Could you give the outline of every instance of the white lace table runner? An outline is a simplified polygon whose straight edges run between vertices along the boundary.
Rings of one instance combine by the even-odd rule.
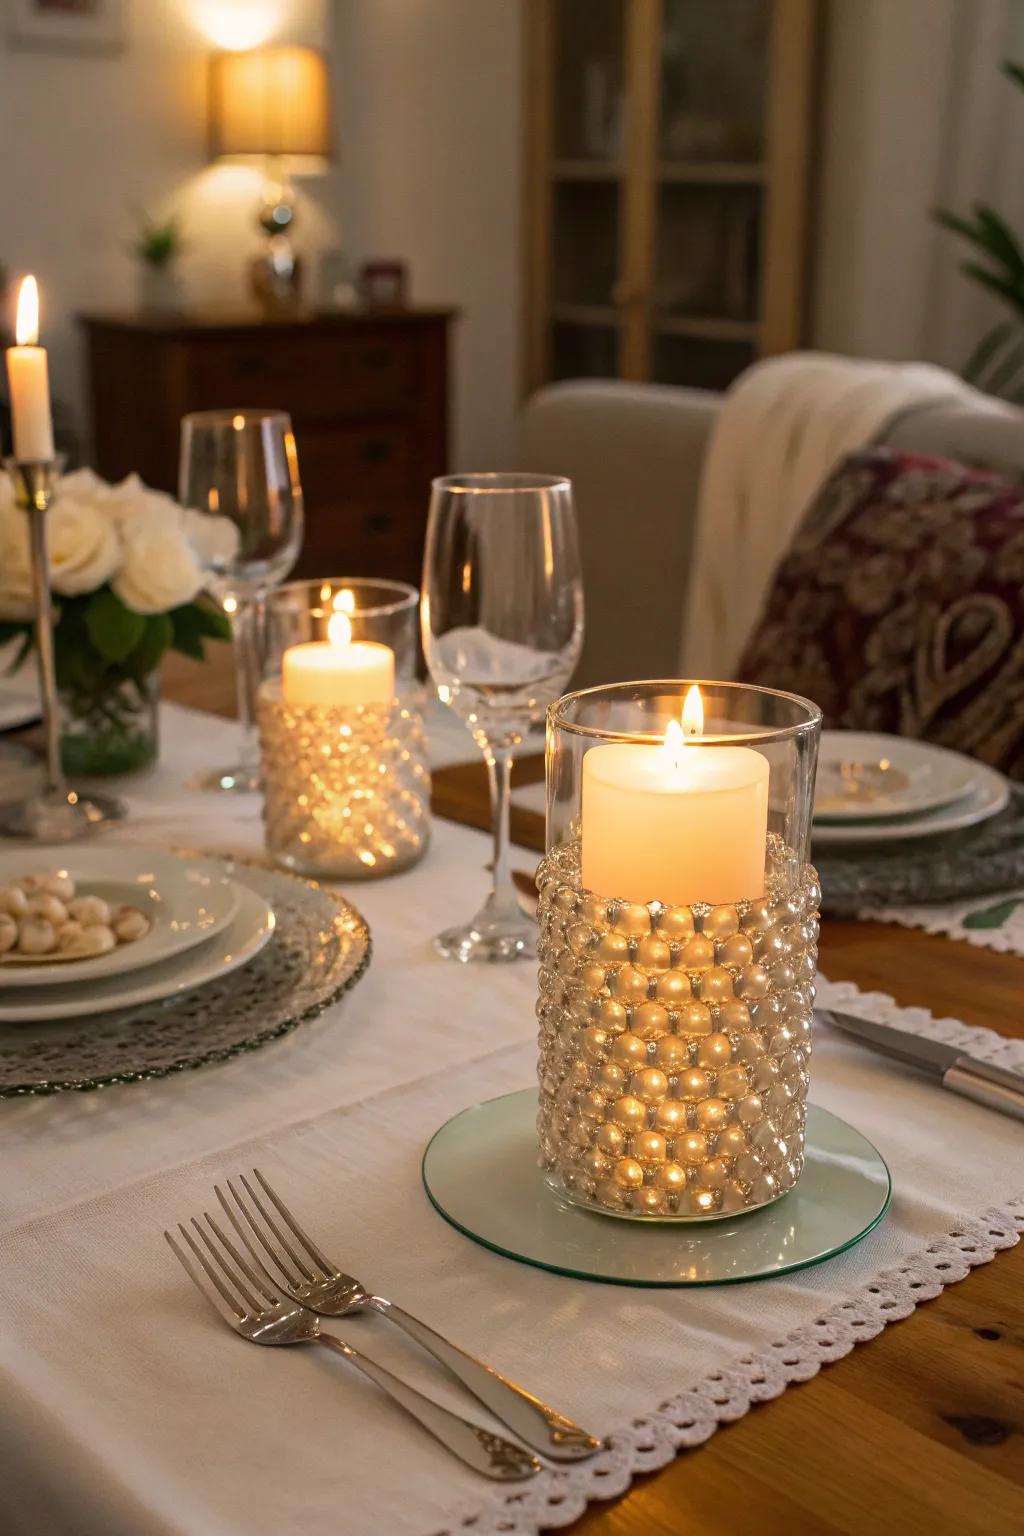
[[[429,858],[413,872],[354,891],[374,930],[375,962],[346,1003],[276,1045],[218,1068],[96,1094],[0,1103],[0,1529],[17,1536],[272,1536],[301,1527],[304,1536],[434,1536],[441,1532],[523,1536],[572,1521],[592,1498],[607,1498],[758,1402],[805,1378],[1012,1243],[1024,1220],[1021,1125],[954,1096],[828,1029],[819,1030],[812,1067],[812,1099],[855,1124],[882,1150],[894,1174],[892,1211],[860,1246],[816,1268],[757,1284],[695,1290],[639,1290],[579,1282],[511,1262],[468,1241],[437,1216],[420,1187],[420,1157],[433,1130],[467,1104],[525,1086],[534,1079],[533,967],[475,969],[441,964],[428,943],[437,926],[470,911],[484,884],[485,837],[440,822]],[[210,1205],[213,1180],[256,1162],[284,1192],[326,1251],[357,1274],[611,1441],[594,1462],[498,1491],[455,1462],[341,1361],[316,1350],[261,1350],[233,1338],[195,1294],[163,1243],[162,1228]],[[117,837],[255,850],[261,841],[256,801],[214,802],[181,789],[184,767],[227,752],[224,728],[174,713],[166,763],[132,795],[135,819]],[[1024,1044],[824,982],[821,1000],[950,1041],[1007,1066],[1024,1068]],[[471,1413],[478,1411],[380,1319],[354,1319],[338,1326],[355,1344]]]
[[[917,928],[1000,952],[1024,955],[1024,889],[973,898],[969,901],[897,907],[865,908],[858,912],[859,919]]]

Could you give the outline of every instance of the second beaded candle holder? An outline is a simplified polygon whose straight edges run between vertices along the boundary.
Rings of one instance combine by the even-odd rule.
[[[265,841],[278,862],[302,874],[371,879],[408,868],[424,855],[429,839],[430,779],[422,714],[423,694],[415,678],[419,593],[401,582],[340,578],[285,584],[267,599],[268,676],[260,688],[258,711],[263,777]]]
[[[549,711],[547,755],[548,851],[539,871],[539,1133],[542,1162],[551,1185],[575,1204],[634,1219],[705,1220],[762,1207],[794,1187],[802,1168],[820,889],[806,858],[821,712],[797,696],[729,684],[652,682],[593,689],[563,698]]]

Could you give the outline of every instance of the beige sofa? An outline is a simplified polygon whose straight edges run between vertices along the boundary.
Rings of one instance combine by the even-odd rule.
[[[704,390],[603,381],[572,381],[543,388],[527,402],[522,419],[521,464],[536,472],[565,473],[573,479],[581,531],[587,613],[586,642],[574,685],[677,674],[683,610],[690,581],[700,581],[700,572],[692,569],[693,536],[702,463],[721,397]],[[901,415],[883,439],[903,450],[946,456],[1024,477],[1024,411],[981,397],[977,405],[934,405]]]

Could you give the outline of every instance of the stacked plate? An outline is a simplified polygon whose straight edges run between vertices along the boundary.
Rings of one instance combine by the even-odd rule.
[[[812,832],[814,846],[829,848],[934,837],[978,825],[1004,810],[1010,799],[1009,784],[1001,774],[972,758],[928,743],[890,735],[826,730],[821,739]]]
[[[123,1009],[170,998],[219,979],[251,960],[266,945],[274,930],[274,913],[266,900],[247,885],[232,879],[221,862],[138,848],[58,847],[0,853],[0,888],[28,875],[61,872],[73,880],[78,896],[100,896],[112,909],[124,905],[141,910],[150,922],[144,936],[104,953],[72,959],[7,953],[0,957],[0,1023],[42,1023]]]

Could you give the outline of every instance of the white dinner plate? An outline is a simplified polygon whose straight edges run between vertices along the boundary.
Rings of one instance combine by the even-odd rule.
[[[896,816],[918,815],[967,797],[977,782],[983,768],[977,761],[962,754],[925,742],[887,734],[836,730],[823,732],[820,744],[814,810],[815,822],[852,824]]]
[[[181,994],[230,973],[252,959],[270,939],[274,929],[274,914],[265,900],[247,886],[238,885],[239,903],[235,916],[222,932],[183,954],[156,963],[140,975],[108,977],[86,983],[84,979],[49,988],[44,992],[12,987],[0,996],[0,1023],[42,1023],[129,1008]]]
[[[142,938],[102,955],[64,961],[42,958],[38,963],[0,962],[0,996],[13,989],[84,983],[128,973],[171,959],[223,931],[237,912],[241,896],[240,887],[227,875],[223,865],[215,860],[179,857],[165,850],[64,845],[31,850],[22,849],[0,852],[0,885],[6,885],[25,874],[65,870],[76,883],[78,895],[97,894],[114,906],[123,903],[140,908],[151,920],[151,930]]]
[[[951,804],[918,814],[896,818],[892,817],[872,823],[840,824],[814,821],[812,828],[813,847],[849,846],[932,837],[971,827],[994,816],[1005,808],[1010,798],[1009,784],[1002,774],[977,762],[975,784],[965,796]]]

